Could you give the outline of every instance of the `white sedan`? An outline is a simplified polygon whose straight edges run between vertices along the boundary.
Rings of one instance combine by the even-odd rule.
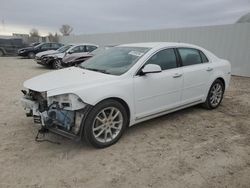
[[[100,148],[109,146],[115,143],[122,135],[126,127],[184,108],[202,103],[207,109],[215,109],[220,105],[225,90],[229,85],[231,74],[231,67],[228,61],[217,57],[209,51],[195,45],[179,43],[167,43],[142,43],[121,45],[107,50],[99,54],[83,63],[78,67],[73,67],[44,74],[33,78],[24,82],[24,86],[29,91],[23,90],[24,95],[21,100],[28,116],[33,116],[36,123],[39,123],[45,129],[50,131],[70,138],[79,139],[84,139],[89,143],[96,147]]]

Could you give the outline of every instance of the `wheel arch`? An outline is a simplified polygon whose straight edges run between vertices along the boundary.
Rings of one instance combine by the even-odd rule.
[[[224,89],[223,87],[224,90],[226,87],[226,83],[224,79],[225,78],[219,77],[217,78],[212,82],[214,82],[216,80],[220,80],[223,84]]]
[[[220,81],[222,84],[222,91],[223,91],[221,100],[222,100],[224,91],[225,91],[226,87],[225,83],[226,85],[226,83],[223,77],[217,76],[219,77],[217,77],[214,79],[212,81],[209,88],[208,89],[206,97],[204,100],[204,103],[202,103],[203,107],[207,108],[208,109],[213,109],[218,107],[218,106],[221,102],[220,100],[219,104],[215,107],[211,107],[211,105],[208,101],[208,97],[211,89],[213,85],[216,81]]]
[[[127,127],[128,126],[130,125],[130,121],[131,113],[129,106],[126,101],[121,98],[117,97],[110,97],[103,99],[99,101],[93,105],[91,105],[89,104],[87,109],[86,112],[86,113],[81,122],[80,132],[79,135],[81,139],[85,136],[84,135],[83,131],[85,126],[85,122],[88,115],[94,107],[100,103],[105,101],[108,100],[114,100],[118,102],[122,105],[124,106],[128,116],[128,123]]]
[[[106,98],[100,101],[96,104],[94,105],[96,105],[104,101],[109,100],[114,100],[118,102],[123,105],[127,113],[129,122],[130,122],[131,112],[129,106],[126,101],[121,98],[117,97],[108,97],[110,98]],[[128,124],[129,126],[129,123]]]
[[[226,84],[225,79],[221,76],[217,76],[212,79],[210,81],[206,91],[206,94],[203,100],[205,101],[209,93],[209,91],[213,83],[217,80],[218,80],[222,81],[224,89],[223,87],[224,91],[226,88]]]

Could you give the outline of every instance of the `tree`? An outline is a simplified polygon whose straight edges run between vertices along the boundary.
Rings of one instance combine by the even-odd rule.
[[[34,28],[30,30],[30,35],[29,40],[28,38],[29,43],[39,42],[39,38],[40,39],[39,33],[37,29]]]
[[[34,28],[30,30],[30,37],[39,37],[39,33],[37,29]]]
[[[73,29],[70,25],[66,24],[65,24],[63,25],[62,25],[60,29],[59,29],[63,36],[69,36],[70,34],[73,30]]]
[[[54,35],[51,33],[49,33],[48,38],[50,42],[59,42],[59,37],[57,33],[54,34]]]

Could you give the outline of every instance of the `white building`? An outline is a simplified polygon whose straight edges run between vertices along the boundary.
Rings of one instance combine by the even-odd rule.
[[[127,32],[111,33],[97,34],[75,35],[60,38],[61,42],[66,43],[75,43],[86,42],[93,43],[101,45],[115,45],[123,43],[146,42],[160,41],[179,42],[183,42],[195,44],[203,47],[211,51],[220,57],[226,59],[230,61],[232,65],[232,74],[234,75],[245,76],[250,77],[250,22],[249,24],[250,17],[250,13],[237,20],[241,23],[226,25],[209,26],[201,27],[169,29]]]

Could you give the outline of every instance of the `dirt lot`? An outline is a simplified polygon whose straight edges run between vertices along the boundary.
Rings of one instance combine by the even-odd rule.
[[[206,110],[198,106],[190,108],[142,123],[128,129],[120,141],[113,146],[105,149],[95,149],[83,143],[77,143],[59,136],[50,135],[46,137],[60,142],[61,146],[46,142],[38,143],[33,140],[38,129],[31,118],[26,118],[23,110],[18,99],[22,96],[20,91],[23,81],[36,75],[50,71],[36,64],[33,60],[23,59],[16,57],[0,57],[0,94],[1,98],[0,113],[0,187],[49,187],[53,188],[58,187],[161,187],[186,187],[193,188],[200,187],[204,188],[211,187],[250,187],[250,78],[233,77],[230,88],[226,93],[223,103],[218,109],[211,111]]]

